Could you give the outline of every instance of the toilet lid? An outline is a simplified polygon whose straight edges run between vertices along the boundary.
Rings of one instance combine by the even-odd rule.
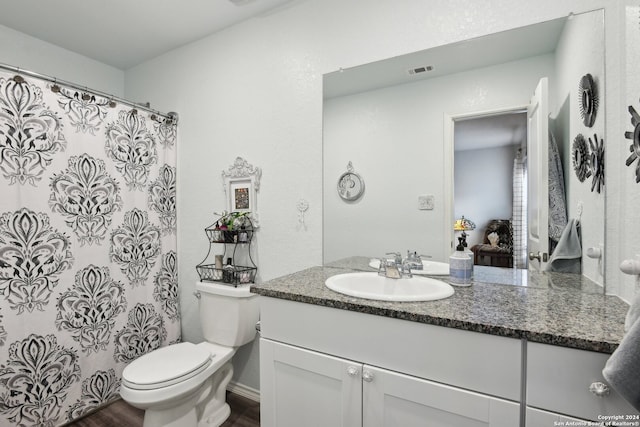
[[[205,369],[211,363],[211,354],[207,349],[189,342],[185,342],[171,345],[153,351],[135,360],[123,370],[123,383],[132,388],[139,389],[153,389],[177,383],[198,374]]]

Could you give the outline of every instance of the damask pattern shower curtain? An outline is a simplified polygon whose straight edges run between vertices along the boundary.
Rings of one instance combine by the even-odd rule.
[[[118,397],[122,371],[128,362],[157,348],[180,340],[180,327],[176,248],[176,155],[177,129],[176,122],[122,105],[96,95],[13,73],[0,73],[0,425],[56,426],[74,419]]]

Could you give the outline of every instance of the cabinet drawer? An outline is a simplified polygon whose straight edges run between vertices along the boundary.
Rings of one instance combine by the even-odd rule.
[[[529,406],[595,421],[599,420],[598,416],[611,415],[629,415],[639,413],[611,388],[609,396],[599,397],[588,390],[593,382],[606,382],[602,376],[602,370],[609,356],[605,354],[536,343],[527,343],[527,405]]]

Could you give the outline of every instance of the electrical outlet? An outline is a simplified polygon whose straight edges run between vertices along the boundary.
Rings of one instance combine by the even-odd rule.
[[[432,195],[422,195],[418,196],[418,209],[421,210],[433,210],[434,208],[434,196]]]

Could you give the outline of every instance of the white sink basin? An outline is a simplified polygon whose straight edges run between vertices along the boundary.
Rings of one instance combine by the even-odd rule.
[[[351,273],[341,274],[328,278],[325,283],[328,288],[340,293],[351,296],[367,299],[390,301],[426,301],[442,299],[453,295],[454,291],[452,286],[440,280],[424,277],[417,277],[397,279],[393,279],[380,276],[376,273],[358,272],[360,273]]]
[[[412,274],[425,275],[449,275],[449,265],[448,263],[433,261],[426,260],[422,260],[423,268],[422,270],[411,270]],[[379,259],[372,258],[370,261],[369,266],[377,270],[379,269],[380,263]]]

